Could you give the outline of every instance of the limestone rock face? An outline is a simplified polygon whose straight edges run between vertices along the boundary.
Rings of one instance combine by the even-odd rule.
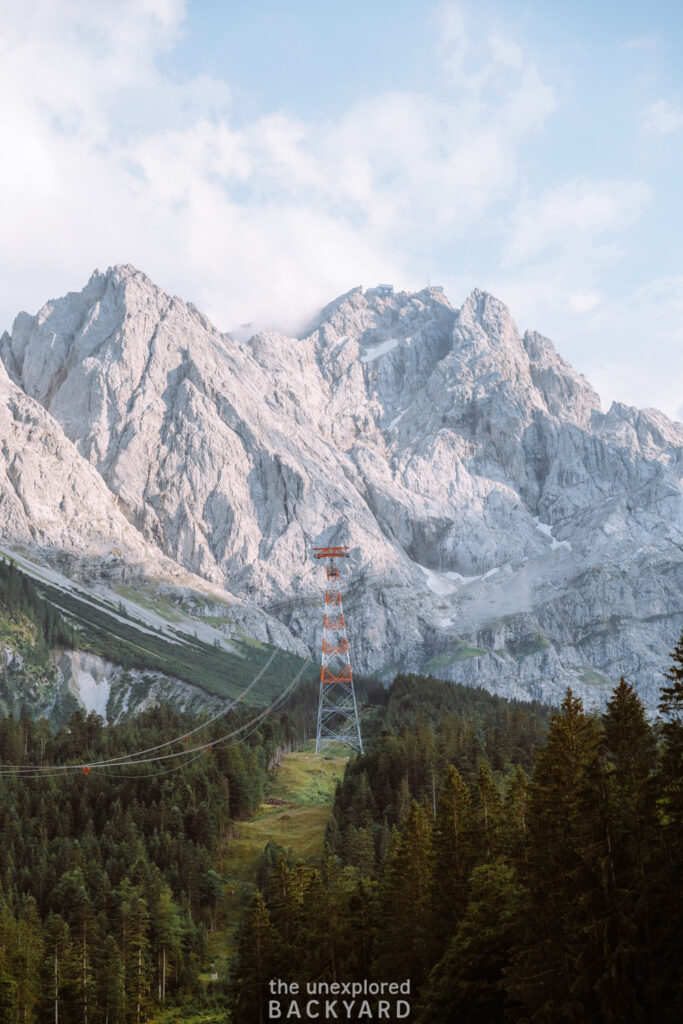
[[[3,449],[0,464],[0,519],[3,537],[15,543],[58,549],[74,549],[87,554],[105,556],[118,547],[132,562],[152,553],[144,539],[129,523],[117,506],[116,500],[99,475],[80,455],[75,445],[67,438],[58,422],[35,400],[13,383],[0,364],[0,443]]]
[[[311,559],[313,545],[349,544],[351,558],[343,574],[349,634],[355,668],[388,674],[401,666],[519,696],[558,701],[569,684],[590,703],[601,704],[620,674],[629,678],[653,709],[662,671],[682,626],[683,427],[658,412],[615,404],[604,414],[590,384],[559,357],[549,339],[530,331],[521,338],[507,308],[478,289],[456,311],[438,288],[393,295],[355,289],[331,303],[299,339],[272,332],[241,341],[217,331],[196,308],[162,292],[143,274],[127,265],[95,273],[83,291],[49,303],[34,317],[22,313],[0,341],[3,457],[0,480],[3,540],[31,546],[34,556],[47,546],[78,552],[81,574],[109,538],[130,562],[196,574],[263,612],[293,649],[317,649],[321,639],[320,570]]]

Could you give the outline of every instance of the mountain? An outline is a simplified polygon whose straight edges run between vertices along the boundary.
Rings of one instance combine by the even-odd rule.
[[[238,609],[241,631],[301,652],[319,650],[322,630],[320,567],[311,558],[313,545],[346,544],[352,549],[344,573],[345,609],[355,668],[388,676],[399,668],[426,672],[517,697],[559,701],[568,684],[591,704],[602,704],[615,681],[624,674],[654,710],[663,667],[682,627],[683,427],[658,412],[615,404],[604,414],[595,391],[557,353],[549,340],[531,331],[521,337],[505,305],[478,289],[456,310],[436,287],[413,294],[354,289],[328,305],[301,338],[267,331],[245,340],[218,332],[195,306],[167,295],[132,266],[119,266],[93,275],[83,291],[49,302],[33,317],[22,312],[0,340],[3,458],[0,467],[1,540],[44,564],[56,564],[85,584],[100,585],[106,561],[108,586],[147,588],[162,578],[181,603],[188,578]]]

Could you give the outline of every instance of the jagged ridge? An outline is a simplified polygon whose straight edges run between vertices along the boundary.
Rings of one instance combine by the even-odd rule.
[[[33,318],[21,313],[0,349],[9,376],[4,386],[57,436],[88,488],[95,472],[98,509],[108,508],[120,536],[132,531],[123,562],[166,560],[166,572],[186,570],[253,604],[286,627],[291,641],[316,649],[320,640],[319,583],[310,556],[311,546],[335,540],[353,548],[347,607],[356,666],[389,673],[398,664],[511,694],[556,701],[567,685],[602,702],[611,682],[625,673],[653,707],[662,667],[680,628],[683,429],[658,412],[615,404],[605,415],[589,383],[557,355],[550,341],[530,331],[521,338],[506,306],[477,289],[457,311],[437,288],[388,296],[356,288],[327,306],[306,336],[294,339],[271,331],[241,342],[217,331],[196,308],[166,294],[133,267],[117,267],[93,276],[83,291],[49,303]],[[4,539],[75,552],[86,577],[97,530],[42,494],[50,515],[39,517],[30,503],[7,523]],[[6,465],[17,459],[17,440],[7,447]],[[35,448],[38,462],[49,445],[45,435]],[[3,483],[3,502],[11,503],[12,485]]]

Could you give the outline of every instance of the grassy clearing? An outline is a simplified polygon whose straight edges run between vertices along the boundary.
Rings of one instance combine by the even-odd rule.
[[[511,640],[506,643],[506,649],[518,662],[539,652],[550,648],[550,645],[546,638],[539,634],[538,635],[529,637],[515,641]]]
[[[599,686],[605,688],[613,689],[614,685],[614,681],[602,673],[589,666],[577,666],[576,670],[583,682],[592,686]]]
[[[227,926],[209,936],[209,961],[213,967],[200,975],[205,985],[210,986],[212,971],[224,980],[229,972],[231,959],[237,949],[239,924],[243,913],[255,890],[256,867],[265,846],[270,839],[284,847],[288,857],[295,861],[317,862],[322,854],[325,829],[330,815],[337,783],[342,779],[347,758],[344,748],[332,749],[325,755],[314,753],[314,743],[309,743],[299,751],[283,755],[280,765],[272,773],[264,800],[285,801],[277,804],[263,803],[257,812],[237,825],[223,852],[222,870],[224,885]],[[155,1017],[147,1024],[215,1024],[226,1021],[225,1011],[206,1010],[202,1012],[179,1008],[169,1010]]]
[[[231,625],[234,621],[227,613],[225,616],[209,615],[202,615],[198,616],[199,620],[203,623],[220,630],[222,626]]]
[[[422,671],[426,674],[431,674],[440,669],[467,659],[484,656],[489,653],[487,650],[469,645],[464,641],[458,641],[455,646],[434,656],[425,663]]]
[[[325,829],[329,819],[337,783],[342,778],[347,756],[325,756],[314,752],[312,743],[298,751],[284,755],[280,765],[274,771],[264,800],[285,801],[277,804],[263,803],[256,813],[236,826],[234,835],[227,845],[222,864],[227,910],[228,927],[210,936],[210,954],[220,978],[228,972],[230,956],[236,951],[239,924],[243,910],[255,891],[255,875],[257,863],[266,844],[271,840],[282,846],[291,860],[316,862],[322,854]]]
[[[118,583],[114,588],[114,592],[121,597],[129,600],[144,608],[160,615],[169,622],[186,623],[187,618],[173,601],[165,597],[160,593],[141,586],[132,586]]]

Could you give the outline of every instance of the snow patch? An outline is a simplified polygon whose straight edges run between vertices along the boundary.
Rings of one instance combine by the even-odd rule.
[[[76,669],[69,683],[69,690],[88,713],[94,711],[106,721],[107,717],[107,706],[111,690],[111,684],[107,676],[103,676],[99,681],[86,669]]]
[[[480,578],[483,580],[487,579],[499,572],[501,567],[494,567],[483,574]]]
[[[500,567],[495,567],[483,574],[475,576],[466,577],[454,571],[449,571],[442,573],[432,570],[417,563],[413,563],[425,574],[428,587],[439,596],[445,596],[453,593],[458,589],[458,585],[468,584],[490,578],[499,571]]]
[[[367,363],[376,359],[395,348],[399,343],[399,339],[393,338],[387,341],[371,347],[366,350],[364,354],[360,357],[361,362]]]
[[[442,574],[430,569],[416,563],[420,569],[425,574],[427,584],[430,590],[440,596],[444,596],[452,593],[456,590],[456,586],[446,578],[446,574]]]
[[[499,571],[501,567],[494,567],[483,574],[471,576],[465,576],[454,571],[449,571],[445,574],[448,578],[463,584],[467,584],[478,581],[487,579],[491,577]]]
[[[389,430],[395,427],[403,417],[405,415],[406,409],[405,409],[397,415],[391,422],[389,425]]]
[[[563,547],[571,551],[572,547],[570,541],[559,541],[555,539],[552,533],[551,525],[540,522],[537,517],[534,520],[537,530],[547,537],[551,542],[551,550],[555,550],[559,548]]]

